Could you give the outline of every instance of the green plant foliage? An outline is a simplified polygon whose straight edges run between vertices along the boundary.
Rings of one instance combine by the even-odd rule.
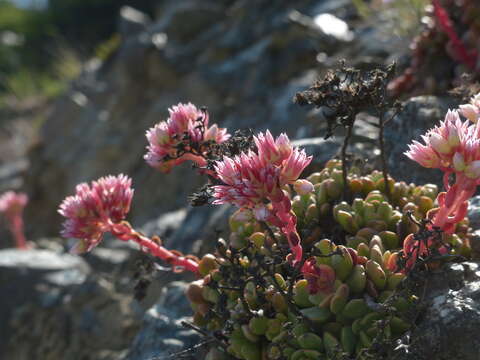
[[[405,275],[398,258],[403,239],[408,235],[419,230],[417,225],[433,207],[438,187],[430,184],[419,186],[391,180],[389,184],[392,200],[388,202],[385,192],[385,183],[381,172],[375,171],[364,175],[359,167],[351,167],[345,185],[340,160],[331,160],[322,171],[311,174],[307,179],[314,184],[314,192],[300,196],[289,188],[285,189],[291,194],[292,207],[298,219],[298,227],[305,253],[303,262],[296,265],[284,260],[289,251],[286,239],[276,228],[267,228],[252,218],[246,220],[239,211],[231,217],[229,245],[220,238],[215,255],[209,254],[200,259],[199,268],[203,279],[193,282],[186,293],[193,307],[195,325],[213,333],[218,329],[228,337],[225,348],[217,347],[210,353],[208,359],[224,359],[227,353],[238,359],[250,360],[271,359],[305,360],[310,359],[371,359],[379,349],[385,353],[396,339],[411,327],[416,309],[417,299],[404,283]],[[468,224],[465,220],[457,225],[456,234],[443,238],[454,248],[454,253],[468,255]],[[319,270],[315,276],[310,276],[305,264],[312,260]],[[342,199],[344,185],[349,187],[353,199],[346,201]]]

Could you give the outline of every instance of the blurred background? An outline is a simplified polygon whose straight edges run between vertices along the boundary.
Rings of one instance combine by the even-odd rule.
[[[480,9],[475,0],[297,0],[25,0],[0,0],[0,193],[9,190],[25,191],[30,198],[25,215],[26,236],[38,250],[23,252],[8,250],[0,251],[0,294],[7,294],[0,309],[0,338],[0,359],[166,359],[168,354],[198,343],[196,335],[179,327],[178,320],[191,314],[182,294],[184,284],[167,272],[150,273],[146,256],[127,244],[108,241],[83,259],[64,254],[72,244],[58,237],[61,221],[56,211],[62,199],[73,192],[76,184],[110,174],[125,173],[132,177],[135,196],[130,221],[148,235],[159,234],[167,245],[185,252],[203,253],[211,249],[219,234],[226,236],[226,218],[231,210],[225,207],[190,208],[187,196],[205,181],[193,175],[187,164],[165,176],[148,167],[143,160],[146,145],[145,130],[167,117],[167,108],[182,101],[207,106],[212,120],[233,132],[238,129],[270,130],[277,135],[284,131],[315,156],[313,170],[338,152],[343,134],[339,131],[332,139],[324,140],[326,126],[320,110],[293,105],[292,98],[344,58],[348,66],[366,69],[397,63],[396,75],[389,88],[392,95],[404,102],[405,110],[390,123],[386,133],[393,176],[405,181],[439,181],[435,172],[426,172],[402,157],[406,144],[437,122],[448,107],[469,98],[478,80]],[[374,114],[361,114],[355,130],[353,152],[376,162]],[[151,283],[147,297],[139,302],[131,295],[138,282]],[[4,223],[0,223],[0,248],[12,248],[13,241]]]

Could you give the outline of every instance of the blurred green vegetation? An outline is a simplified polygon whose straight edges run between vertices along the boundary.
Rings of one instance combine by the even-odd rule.
[[[385,26],[385,29],[399,36],[410,38],[418,34],[419,30],[422,25],[422,19],[424,16],[426,8],[431,2],[431,0],[352,0],[353,5],[355,6],[359,15],[366,19],[370,19],[380,15],[390,23],[390,26]]]
[[[12,0],[0,0],[0,107],[4,98],[12,95],[20,100],[33,96],[51,98],[59,94],[70,80],[78,75],[85,60],[95,56],[103,59],[113,52],[120,42],[119,36],[115,34],[119,11],[123,5],[130,5],[152,16],[159,0],[48,0],[44,7],[18,8]]]

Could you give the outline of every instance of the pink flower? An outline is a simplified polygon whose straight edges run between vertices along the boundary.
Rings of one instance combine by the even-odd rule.
[[[26,205],[28,201],[28,196],[24,193],[17,193],[13,191],[8,191],[0,196],[0,212],[5,214],[6,217],[11,217],[22,214],[23,210]]]
[[[215,124],[208,128],[209,118],[207,111],[197,109],[192,103],[184,104],[179,103],[177,106],[173,106],[169,111],[170,117],[165,121],[159,123],[147,131],[146,136],[148,140],[147,153],[144,157],[148,164],[158,169],[163,172],[169,172],[173,167],[189,160],[196,162],[199,166],[203,166],[207,163],[204,157],[205,146],[210,142],[221,143],[227,140],[230,136],[225,129],[220,128]]]
[[[470,103],[461,105],[459,107],[461,114],[472,122],[476,123],[480,117],[480,93],[471,98]]]
[[[182,256],[178,251],[171,251],[162,246],[160,239],[149,238],[134,230],[128,222],[124,220],[129,211],[134,191],[131,187],[131,179],[124,175],[102,177],[89,185],[85,183],[77,185],[75,195],[67,197],[60,206],[58,212],[66,218],[63,225],[62,236],[76,238],[80,240],[72,250],[75,253],[88,252],[100,243],[105,232],[110,232],[118,239],[122,241],[133,241],[140,245],[141,249],[148,252],[172,265],[173,271],[180,271],[187,270],[198,274],[198,259],[190,256]]]
[[[294,182],[294,190],[300,195],[306,195],[314,191],[314,187],[312,183],[307,180],[303,179],[299,179]]]
[[[134,191],[131,188],[131,179],[122,174],[118,176],[111,176],[103,177],[98,180],[91,183],[91,186],[85,183],[77,185],[75,195],[67,197],[62,203],[58,211],[62,216],[66,217],[61,234],[65,237],[70,237],[80,239],[80,241],[73,250],[76,252],[88,252],[100,243],[105,232],[113,231],[114,225],[119,223],[124,220],[129,211]]]
[[[240,207],[253,208],[267,200],[274,202],[279,201],[284,197],[282,187],[297,180],[301,173],[311,161],[311,156],[307,157],[304,151],[297,148],[293,148],[287,136],[283,133],[275,141],[268,130],[265,135],[261,133],[254,139],[258,152],[249,151],[233,158],[224,157],[222,161],[218,161],[215,167],[215,172],[224,185],[214,185],[214,204],[230,203]]]
[[[23,229],[23,216],[22,218],[23,211],[28,201],[28,196],[24,193],[16,193],[12,191],[9,191],[0,196],[0,213],[4,214],[8,222],[9,228],[14,238],[16,243],[16,247],[20,249],[28,249],[29,247],[26,240]]]
[[[285,185],[294,183],[305,168],[311,161],[312,157],[307,157],[304,151],[292,146],[287,136],[283,133],[275,141],[268,130],[265,134],[260,133],[254,140],[257,147],[257,152],[251,151],[239,155],[232,158],[226,157],[216,163],[215,170],[216,177],[224,183],[214,186],[214,204],[222,204],[229,203],[245,209],[251,209],[257,220],[266,221],[280,228],[287,238],[294,257],[294,264],[302,260],[302,248],[300,244],[300,238],[296,230],[296,218],[291,209],[291,203],[290,199],[283,189]],[[308,188],[308,184],[303,184],[303,189]]]
[[[254,139],[259,157],[263,159],[267,162],[276,165],[280,165],[284,161],[289,158],[293,150],[289,140],[286,134],[281,134],[275,141],[271,133],[267,130],[265,134],[259,133]]]
[[[448,111],[444,121],[434,128],[428,131],[423,137],[425,145],[415,142],[409,146],[409,150],[404,154],[426,167],[438,168],[444,172],[444,186],[447,191],[440,193],[437,197],[438,208],[429,211],[427,217],[430,221],[428,228],[433,229],[439,229],[448,234],[454,233],[456,224],[463,220],[467,213],[469,199],[473,196],[480,181],[480,121],[472,124],[469,120],[461,121],[457,111]],[[440,252],[446,252],[447,248],[436,245],[434,239],[427,239],[427,245],[419,243],[412,235],[404,240],[404,256],[407,260],[406,267],[407,271],[412,268],[419,257],[425,255],[431,247],[436,246]],[[455,174],[455,183],[450,185],[449,178],[451,174]],[[464,111],[464,115],[469,118],[469,114]]]
[[[317,264],[315,258],[309,258],[305,263],[302,268],[302,272],[304,277],[308,283],[308,287],[310,294],[315,294],[319,292],[326,294],[333,292],[334,288],[334,284],[336,279],[335,272],[330,266],[323,264]]]
[[[409,146],[409,150],[405,154],[406,156],[423,166],[429,168],[438,168],[444,171],[456,172],[465,170],[466,150],[474,132],[473,126],[467,121],[462,121],[459,116],[458,112],[449,110],[444,121],[441,121],[440,125],[429,130],[426,135],[422,136],[425,145],[415,141]]]

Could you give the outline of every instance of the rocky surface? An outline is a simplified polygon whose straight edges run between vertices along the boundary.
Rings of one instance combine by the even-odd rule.
[[[136,333],[144,310],[132,299],[131,290],[122,293],[121,288],[114,280],[115,275],[105,276],[92,273],[89,266],[79,257],[42,250],[11,250],[0,250],[0,292],[2,296],[0,311],[1,326],[0,331],[0,358],[5,359],[53,359],[92,359],[114,360],[123,354]],[[111,251],[111,258],[116,256]]]
[[[57,301],[58,292],[53,289],[58,285],[68,287],[84,282],[89,272],[88,266],[79,258],[68,255],[59,255],[46,251],[39,251],[31,250],[21,251],[13,249],[0,250],[0,291],[3,295],[0,310],[0,318],[3,324],[0,330],[0,354],[2,354],[12,332],[8,325],[15,310],[30,302],[35,302],[47,304],[52,304]]]
[[[450,264],[429,275],[426,281],[425,297],[422,302],[424,309],[421,316],[421,320],[410,336],[411,343],[399,350],[398,359],[405,359],[427,360],[431,359],[446,360],[454,359],[459,360],[478,360],[480,352],[480,341],[477,335],[480,324],[480,264],[476,262],[467,262],[459,264]]]
[[[205,353],[201,349],[193,349],[190,351],[185,351],[200,343],[200,337],[197,333],[182,326],[182,321],[191,322],[191,309],[189,303],[184,294],[187,284],[183,282],[173,282],[165,287],[157,303],[147,311],[143,320],[141,329],[135,338],[124,360],[139,360],[164,359],[174,357],[176,353],[180,353],[184,356],[188,355],[192,358],[203,358]]]

